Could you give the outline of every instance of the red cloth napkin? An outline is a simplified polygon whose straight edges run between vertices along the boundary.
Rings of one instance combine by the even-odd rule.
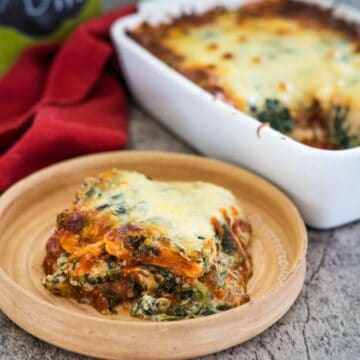
[[[127,144],[127,123],[128,111],[126,97],[117,77],[115,55],[109,36],[109,29],[114,20],[135,11],[135,7],[127,6],[80,25],[64,45],[43,45],[33,47],[24,52],[17,62],[0,81],[0,191],[5,189],[18,180],[36,170],[55,162],[82,154],[119,149]]]

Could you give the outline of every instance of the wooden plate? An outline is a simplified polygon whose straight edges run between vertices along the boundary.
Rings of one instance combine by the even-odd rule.
[[[216,352],[247,340],[263,331],[279,319],[290,307],[300,292],[304,280],[307,234],[303,222],[297,210],[287,197],[273,186],[260,178],[244,170],[218,161],[189,155],[149,152],[130,152],[122,151],[82,157],[49,167],[17,183],[0,198],[0,306],[4,313],[22,328],[37,337],[57,346],[83,354],[112,359],[162,359],[185,358]],[[231,190],[242,201],[254,231],[252,246],[254,273],[248,285],[251,302],[228,311],[202,318],[160,323],[135,319],[124,313],[107,317],[99,314],[89,306],[52,295],[42,288],[41,281],[43,274],[41,263],[45,253],[44,244],[54,228],[56,214],[69,205],[73,198],[75,190],[83,178],[113,167],[140,171],[156,179],[171,180],[199,180],[213,182]]]

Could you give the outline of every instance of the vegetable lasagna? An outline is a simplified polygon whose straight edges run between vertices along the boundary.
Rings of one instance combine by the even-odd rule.
[[[269,0],[249,3],[237,9],[214,8],[203,13],[188,13],[166,22],[155,25],[143,23],[128,31],[129,36],[170,66],[215,96],[256,118],[261,122],[305,144],[325,149],[344,149],[360,145],[360,24],[336,17],[331,9],[308,3],[290,0]]]
[[[251,229],[237,200],[228,190],[215,185],[202,182],[167,182],[155,181],[140,173],[114,169],[85,180],[78,192],[72,205],[57,216],[56,230],[47,242],[43,265],[46,275],[43,281],[44,287],[55,295],[72,298],[90,305],[103,314],[115,313],[119,306],[130,312],[132,316],[159,321],[198,317],[223,311],[248,302],[247,283],[252,273],[252,264],[249,248]]]

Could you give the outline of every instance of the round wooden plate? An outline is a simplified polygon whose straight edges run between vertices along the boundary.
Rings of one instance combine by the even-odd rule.
[[[0,306],[4,313],[22,328],[37,337],[50,343],[75,352],[104,358],[119,359],[171,359],[198,356],[222,350],[247,340],[263,331],[279,319],[290,307],[298,295],[303,284],[305,272],[305,255],[307,244],[307,233],[298,211],[286,196],[267,182],[244,170],[218,161],[189,155],[149,152],[130,152],[122,151],[81,157],[49,167],[30,176],[16,184],[0,198]],[[156,179],[169,180],[201,180],[218,184],[230,190],[239,198],[248,214],[254,233],[251,248],[254,264],[254,273],[248,285],[251,302],[222,313],[196,319],[160,323],[135,319],[124,313],[104,317],[88,306],[79,304],[71,300],[57,297],[44,290],[40,282],[44,275],[41,265],[45,252],[45,243],[54,228],[56,214],[68,206],[73,199],[75,190],[83,178],[113,167],[140,171]]]

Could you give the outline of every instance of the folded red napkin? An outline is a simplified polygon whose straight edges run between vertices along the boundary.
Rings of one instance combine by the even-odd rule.
[[[78,27],[65,44],[35,46],[24,52],[17,62],[0,81],[0,191],[4,190],[16,181],[36,170],[55,162],[82,154],[119,149],[127,144],[127,122],[128,112],[126,96],[117,76],[115,55],[109,36],[109,29],[114,20],[135,11],[135,7],[129,6],[118,9],[99,18],[89,21]]]

